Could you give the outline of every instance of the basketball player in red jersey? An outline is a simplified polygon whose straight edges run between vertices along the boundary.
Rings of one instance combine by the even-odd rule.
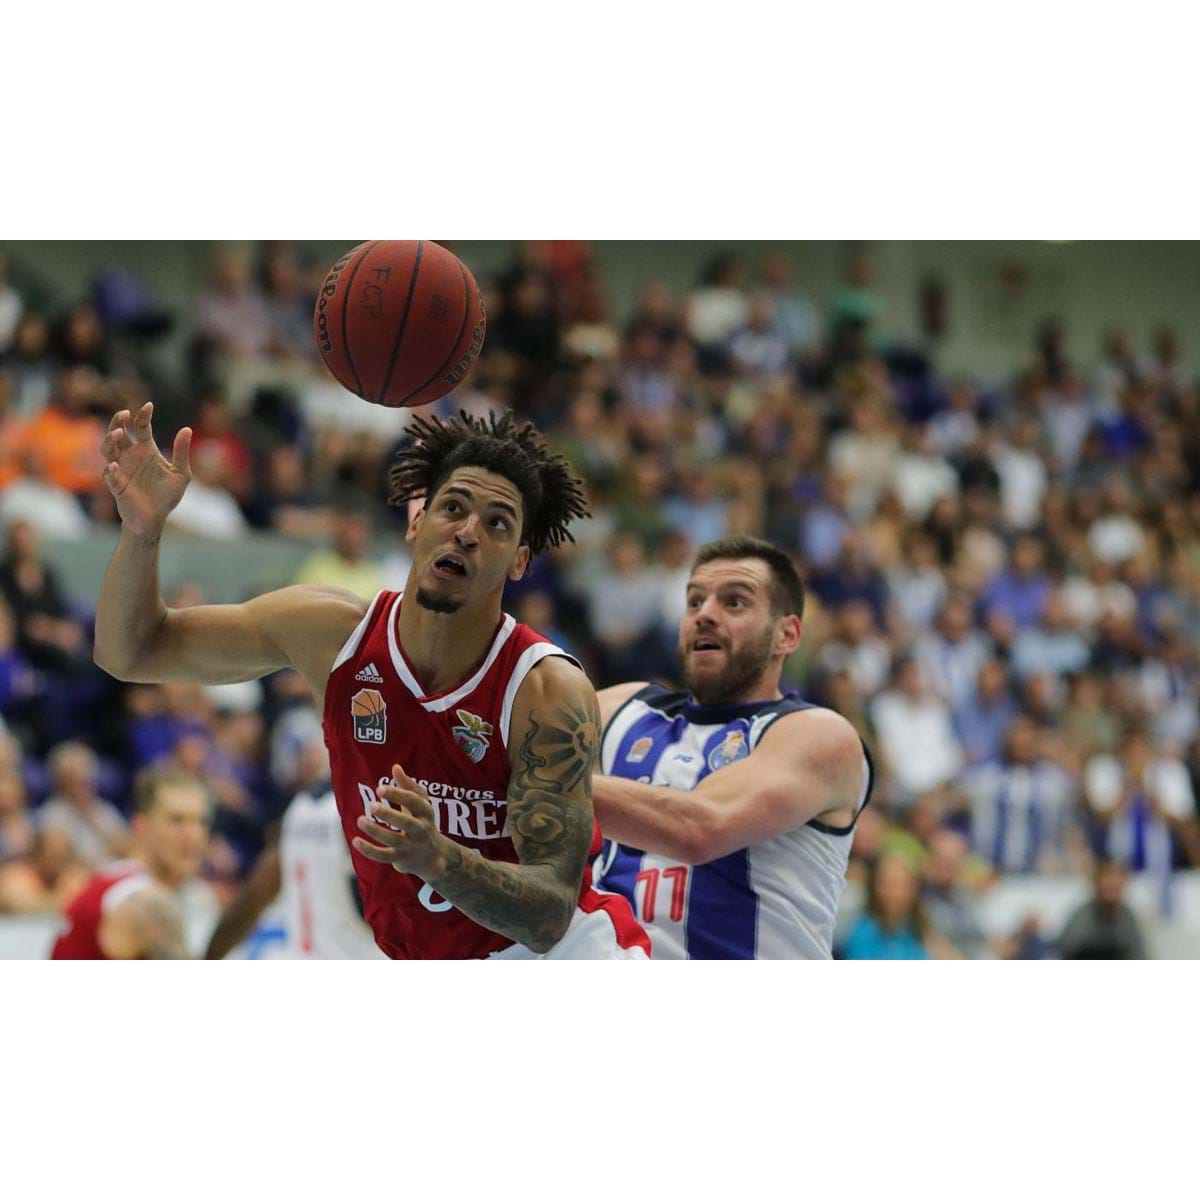
[[[178,889],[197,875],[208,843],[209,799],[203,784],[193,776],[174,770],[150,770],[140,776],[135,787],[133,827],[136,841],[134,857],[99,870],[66,910],[67,929],[58,937],[50,956],[55,959],[88,959],[187,958]]]
[[[569,537],[567,524],[587,511],[579,483],[528,424],[520,427],[510,418],[415,421],[416,438],[392,470],[392,503],[427,500],[406,531],[414,559],[405,593],[380,592],[371,601],[338,589],[292,586],[239,604],[168,610],[160,596],[157,562],[164,523],[188,485],[191,430],[180,430],[168,462],[153,444],[150,405],[116,414],[102,444],[106,478],[124,527],[103,583],[96,618],[96,662],[124,681],[236,682],[291,666],[304,676],[322,705],[335,794],[369,923],[380,949],[395,958],[570,957],[644,957],[650,946],[625,899],[593,890],[587,857],[601,845],[592,811],[591,776],[599,743],[596,694],[578,665],[551,643],[500,610],[505,581],[521,577],[532,555]]]

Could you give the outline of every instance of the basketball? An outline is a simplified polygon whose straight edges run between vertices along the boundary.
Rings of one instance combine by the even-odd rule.
[[[363,689],[354,695],[352,699],[352,714],[359,717],[375,716],[383,710],[384,704],[379,692],[372,689]]]
[[[314,308],[314,335],[325,365],[345,388],[369,402],[389,407],[412,407],[431,403],[453,390],[466,375],[483,345],[486,323],[478,287],[468,268],[451,252],[433,241],[372,241],[361,244],[340,258],[325,276]]]

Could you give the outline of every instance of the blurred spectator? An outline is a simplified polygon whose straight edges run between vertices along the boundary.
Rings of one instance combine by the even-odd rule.
[[[696,467],[684,473],[681,492],[668,498],[662,505],[663,515],[672,529],[685,535],[693,546],[699,546],[723,536],[727,532],[729,503],[720,495],[715,472]]]
[[[783,339],[789,355],[803,359],[813,356],[819,349],[822,336],[821,320],[818,310],[809,297],[793,285],[791,265],[785,255],[777,252],[764,259],[761,269],[761,285],[772,300],[774,329]]]
[[[921,635],[915,645],[915,657],[920,664],[932,689],[956,711],[968,704],[974,695],[980,670],[992,655],[992,648],[988,637],[973,628],[970,600],[962,594],[954,594],[948,598],[938,614],[936,628]]]
[[[740,326],[745,323],[748,313],[748,302],[741,288],[741,264],[733,254],[720,253],[711,260],[702,275],[700,284],[688,295],[685,318],[687,332],[701,348],[712,348],[722,343]]]
[[[901,442],[902,448],[892,462],[892,485],[909,519],[913,521],[922,521],[939,498],[955,494],[960,486],[958,476],[953,468],[933,447],[928,425],[909,425],[904,429]]]
[[[38,829],[29,855],[0,865],[0,913],[19,914],[60,914],[88,882],[91,872],[74,858],[68,834],[63,830]]]
[[[97,762],[94,753],[82,743],[65,742],[58,745],[48,757],[54,792],[38,812],[38,827],[45,831],[56,830],[67,834],[74,856],[87,868],[94,871],[123,856],[130,848],[129,828],[121,814],[111,805],[100,797],[96,790]]]
[[[860,696],[873,696],[886,683],[891,672],[891,650],[887,640],[876,631],[870,606],[864,601],[851,601],[835,612],[833,636],[823,645],[816,658],[818,665],[828,673],[846,672]]]
[[[745,323],[733,332],[729,340],[729,358],[735,369],[744,375],[761,376],[782,374],[788,366],[789,356],[788,344],[777,328],[773,301],[765,293],[757,293],[750,300]]]
[[[177,531],[201,537],[231,541],[241,536],[247,529],[247,522],[237,502],[225,485],[227,474],[219,458],[211,453],[192,458],[192,478],[182,498],[167,519],[168,526]]]
[[[1007,644],[1018,628],[1035,625],[1040,621],[1050,588],[1050,581],[1043,568],[1044,550],[1042,543],[1033,536],[1025,535],[1018,538],[1013,547],[1008,567],[992,579],[982,597],[982,608],[990,631],[1000,644]]]
[[[1197,852],[1197,808],[1191,780],[1183,762],[1171,755],[1155,754],[1145,730],[1135,727],[1128,733],[1119,756],[1104,753],[1093,756],[1087,763],[1085,775],[1085,799],[1096,826],[1097,853],[1125,864],[1134,871],[1149,870],[1160,875],[1168,873],[1185,854],[1200,866],[1200,856]]]
[[[0,771],[0,865],[13,859],[25,857],[32,851],[36,829],[27,806],[25,785],[19,774],[10,770]]]
[[[24,468],[27,436],[26,422],[15,413],[16,390],[13,375],[9,370],[0,369],[0,490],[6,488],[19,478]]]
[[[1008,727],[1003,760],[974,767],[963,783],[969,799],[971,838],[975,851],[989,861],[996,870],[1011,873],[1062,872],[1080,864],[1084,855],[1083,840],[1073,806],[1073,784],[1066,772],[1043,755],[1036,726],[1025,716],[1016,716]]]
[[[1147,956],[1144,941],[1136,916],[1124,901],[1127,873],[1121,863],[1101,859],[1095,867],[1093,898],[1070,915],[1060,939],[1060,948],[1063,959],[1143,959]]]
[[[899,449],[898,441],[883,398],[873,383],[864,379],[858,385],[858,391],[850,406],[850,428],[834,436],[829,444],[829,465],[834,472],[846,479],[849,486],[847,512],[857,523],[868,519],[873,512],[883,489],[893,477]]]
[[[987,939],[975,913],[973,904],[974,890],[968,886],[968,843],[961,833],[947,829],[940,829],[932,835],[922,872],[921,901],[930,924],[962,958],[981,958],[987,948]]]
[[[252,461],[250,452],[244,440],[233,426],[232,417],[225,399],[219,392],[211,392],[202,397],[197,406],[195,416],[192,421],[193,435],[190,454],[193,471],[199,464],[212,484],[224,488],[240,501],[248,499],[251,482]]]
[[[247,506],[247,515],[252,525],[294,537],[327,539],[333,536],[334,515],[311,478],[303,453],[298,447],[284,444],[272,447],[267,453],[263,469],[256,477],[254,495]]]
[[[24,305],[20,296],[8,281],[8,256],[0,252],[0,357],[8,351],[13,342],[15,333],[23,311]]]
[[[922,905],[918,875],[903,854],[883,854],[871,867],[868,874],[866,910],[853,925],[842,950],[843,959],[905,959],[949,958],[957,957],[942,937],[933,930]]]
[[[1021,627],[1012,642],[1012,666],[1018,678],[1045,673],[1059,677],[1081,671],[1088,663],[1090,651],[1087,641],[1074,629],[1064,597],[1059,590],[1053,589],[1047,592],[1039,624]]]
[[[929,689],[920,664],[911,656],[897,660],[893,676],[893,686],[876,697],[869,709],[886,765],[899,786],[905,803],[911,803],[919,794],[951,782],[962,765],[962,752],[954,732],[949,706]],[[914,747],[920,747],[920,753],[914,753]]]
[[[260,356],[266,353],[271,344],[273,332],[270,312],[262,295],[252,282],[247,262],[242,255],[225,251],[215,259],[211,286],[197,300],[194,313],[194,326],[198,340],[206,348],[231,357]]]
[[[30,663],[42,669],[72,672],[91,659],[83,627],[71,614],[56,572],[43,560],[37,531],[28,522],[18,521],[9,527],[5,554],[0,563],[0,591],[17,621],[19,647]]]
[[[605,655],[608,673],[612,678],[628,677],[647,673],[647,639],[653,634],[658,613],[659,582],[655,573],[647,566],[641,543],[633,534],[619,534],[612,542],[608,563],[593,575],[589,597],[589,625]]]
[[[371,529],[367,516],[355,511],[343,510],[335,516],[332,549],[316,552],[305,560],[295,578],[295,583],[343,588],[367,599],[371,598],[384,586],[382,573],[378,565],[369,555],[371,539]]]
[[[1048,481],[1046,466],[1037,450],[1037,425],[1032,417],[1020,417],[1009,432],[1008,440],[1000,443],[992,452],[992,460],[1000,479],[1000,490],[1003,513],[1010,527],[1019,530],[1030,530],[1037,524]]]
[[[932,538],[920,531],[909,529],[904,536],[904,552],[901,564],[888,574],[888,588],[898,616],[906,629],[914,630],[927,629],[942,608],[947,589],[947,580],[937,564],[936,546]],[[968,608],[963,632],[970,628],[970,612]]]
[[[25,432],[25,452],[28,469],[54,486],[77,496],[86,496],[102,488],[100,443],[106,425],[94,414],[105,404],[101,395],[102,383],[100,376],[90,366],[77,366],[62,372],[57,401],[43,409],[28,425]]]
[[[26,313],[19,321],[14,332],[7,367],[12,376],[15,393],[15,410],[20,417],[28,418],[36,415],[48,404],[53,393],[56,371],[49,354],[49,328],[44,318],[37,313]]]
[[[1008,727],[1019,709],[1010,689],[1004,665],[999,659],[991,658],[982,663],[979,669],[973,694],[960,702],[954,709],[954,726],[964,752],[967,763],[975,765],[1000,760]]]

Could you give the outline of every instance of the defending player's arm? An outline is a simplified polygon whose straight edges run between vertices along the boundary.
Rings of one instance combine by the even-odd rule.
[[[103,917],[98,934],[101,947],[109,958],[118,959],[150,958],[155,959],[183,959],[189,957],[186,945],[182,911],[177,899],[160,886],[150,885],[124,900]]]
[[[613,840],[693,866],[708,862],[790,830],[816,817],[843,827],[852,820],[863,791],[865,763],[859,736],[844,718],[828,710],[812,709],[781,716],[765,733],[753,754],[710,774],[691,791],[641,783],[599,774],[594,779],[594,804],[602,832]]]
[[[279,894],[282,884],[282,872],[278,838],[278,824],[267,846],[263,849],[250,873],[223,913],[219,922],[211,937],[205,953],[205,959],[222,959],[249,936],[260,916]]]
[[[289,587],[237,605],[211,605],[170,611],[161,598],[158,571],[159,546],[166,520],[182,497],[190,479],[190,428],[178,432],[169,462],[156,448],[151,427],[153,406],[147,403],[134,417],[128,410],[115,414],[103,442],[104,480],[115,498],[122,525],[121,535],[103,580],[96,615],[95,662],[114,677],[131,682],[170,682],[228,683],[257,678],[286,666],[296,667],[313,685],[323,685],[334,655],[365,610],[365,602],[350,593],[328,588]]]
[[[507,796],[508,823],[520,863],[490,861],[438,833],[426,792],[396,765],[397,787],[380,786],[378,793],[386,803],[373,805],[374,822],[363,816],[358,825],[366,837],[355,838],[354,845],[363,855],[425,879],[435,891],[474,921],[543,954],[562,938],[574,914],[593,829],[592,778],[598,747],[598,713],[594,691],[582,672],[561,658],[550,657],[534,668],[519,689],[510,729],[511,772]]]

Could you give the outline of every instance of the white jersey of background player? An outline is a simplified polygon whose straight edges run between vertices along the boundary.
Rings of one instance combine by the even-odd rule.
[[[282,821],[279,842],[281,885],[289,946],[294,957],[332,959],[384,958],[363,918],[352,864],[334,794],[329,788],[316,794],[300,793],[291,802]]]
[[[869,797],[872,767],[865,747],[849,722],[834,712],[783,696],[779,688],[783,662],[800,644],[803,588],[793,563],[782,551],[755,539],[735,537],[701,547],[689,580],[679,650],[687,693],[638,682],[609,688],[598,693],[604,727],[600,774],[594,778],[594,805],[606,840],[596,867],[597,887],[625,895],[652,941],[654,958],[829,958],[855,821]]]
[[[321,959],[384,958],[362,916],[356,881],[334,795],[328,783],[328,755],[319,736],[304,746],[301,753],[307,778],[322,777],[324,781],[299,792],[291,801],[283,817],[269,835],[267,845],[244,884],[228,906],[210,940],[206,957],[219,959],[245,940],[264,911],[279,897],[284,910],[289,952],[293,957]]]

